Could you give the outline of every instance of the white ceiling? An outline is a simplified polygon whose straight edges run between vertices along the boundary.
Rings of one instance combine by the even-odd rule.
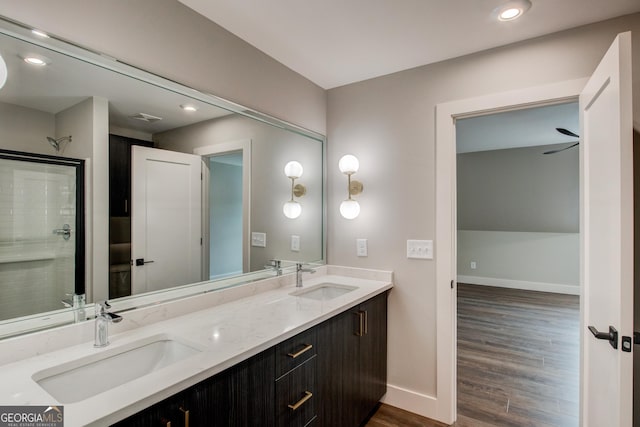
[[[456,144],[458,153],[462,153],[534,146],[557,144],[568,144],[576,142],[577,138],[564,135],[558,132],[555,128],[564,128],[579,135],[579,113],[577,101],[572,103],[524,109],[469,118],[456,121]]]
[[[533,6],[521,19],[510,22],[500,22],[492,17],[492,12],[508,0],[325,0],[319,1],[281,0],[178,0],[325,89],[331,88],[520,41],[531,38],[631,13],[640,12],[640,0],[531,0]]]
[[[0,102],[52,114],[56,114],[92,96],[102,97],[109,100],[109,118],[110,126],[144,133],[149,135],[230,114],[228,111],[169,90],[76,59],[23,41],[18,39],[0,35],[0,53],[6,62],[8,70],[8,78],[5,86],[0,91]],[[21,59],[30,55],[35,55],[48,60],[48,65],[44,67],[35,67],[27,64]],[[156,122],[146,122],[130,118],[138,113],[143,113],[163,118]],[[191,104],[199,109],[195,112],[186,112],[179,107],[183,104]]]

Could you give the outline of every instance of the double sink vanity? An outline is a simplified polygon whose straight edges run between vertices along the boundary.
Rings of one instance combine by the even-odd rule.
[[[386,390],[386,313],[387,295],[392,286],[392,273],[333,266],[320,266],[316,275],[305,277],[304,287],[295,287],[295,273],[119,313],[123,320],[110,326],[109,345],[96,349],[93,340],[70,345],[56,345],[57,337],[68,333],[86,339],[95,321],[58,328],[0,342],[0,349],[8,345],[22,350],[26,357],[1,366],[4,380],[0,386],[0,401],[7,405],[64,405],[65,426],[104,425],[156,425],[357,426],[367,417]],[[45,341],[51,350],[30,354],[20,340]]]

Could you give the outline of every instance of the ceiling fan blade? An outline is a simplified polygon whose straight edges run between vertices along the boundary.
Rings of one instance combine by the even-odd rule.
[[[542,153],[544,154],[554,154],[559,152],[564,151],[579,145],[579,142],[576,142],[571,145],[563,148],[552,150],[545,152]]]
[[[564,128],[556,128],[557,131],[565,135],[574,137],[579,138],[579,135],[575,134],[575,133],[568,130]]]

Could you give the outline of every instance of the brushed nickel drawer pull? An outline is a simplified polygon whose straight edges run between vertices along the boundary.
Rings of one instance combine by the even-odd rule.
[[[293,405],[289,404],[288,406],[291,410],[295,411],[296,410],[314,395],[309,391],[305,391],[305,396]]]
[[[304,348],[295,353],[288,353],[287,355],[290,357],[295,359],[304,353],[313,348],[313,345],[311,344],[306,344]]]

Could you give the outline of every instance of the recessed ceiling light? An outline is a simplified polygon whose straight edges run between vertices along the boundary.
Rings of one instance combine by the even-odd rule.
[[[40,30],[34,29],[33,28],[32,33],[35,35],[44,38],[49,38],[50,36],[46,33]]]
[[[24,57],[24,61],[29,64],[32,65],[39,66],[43,66],[47,65],[47,62],[41,58],[33,56],[26,56],[28,57]]]
[[[183,104],[179,107],[186,111],[190,112],[194,112],[198,110],[197,109],[195,106],[187,104]]]
[[[528,0],[511,0],[499,7],[494,10],[494,14],[498,20],[503,21],[511,21],[516,19],[522,16],[531,6],[531,2]]]

